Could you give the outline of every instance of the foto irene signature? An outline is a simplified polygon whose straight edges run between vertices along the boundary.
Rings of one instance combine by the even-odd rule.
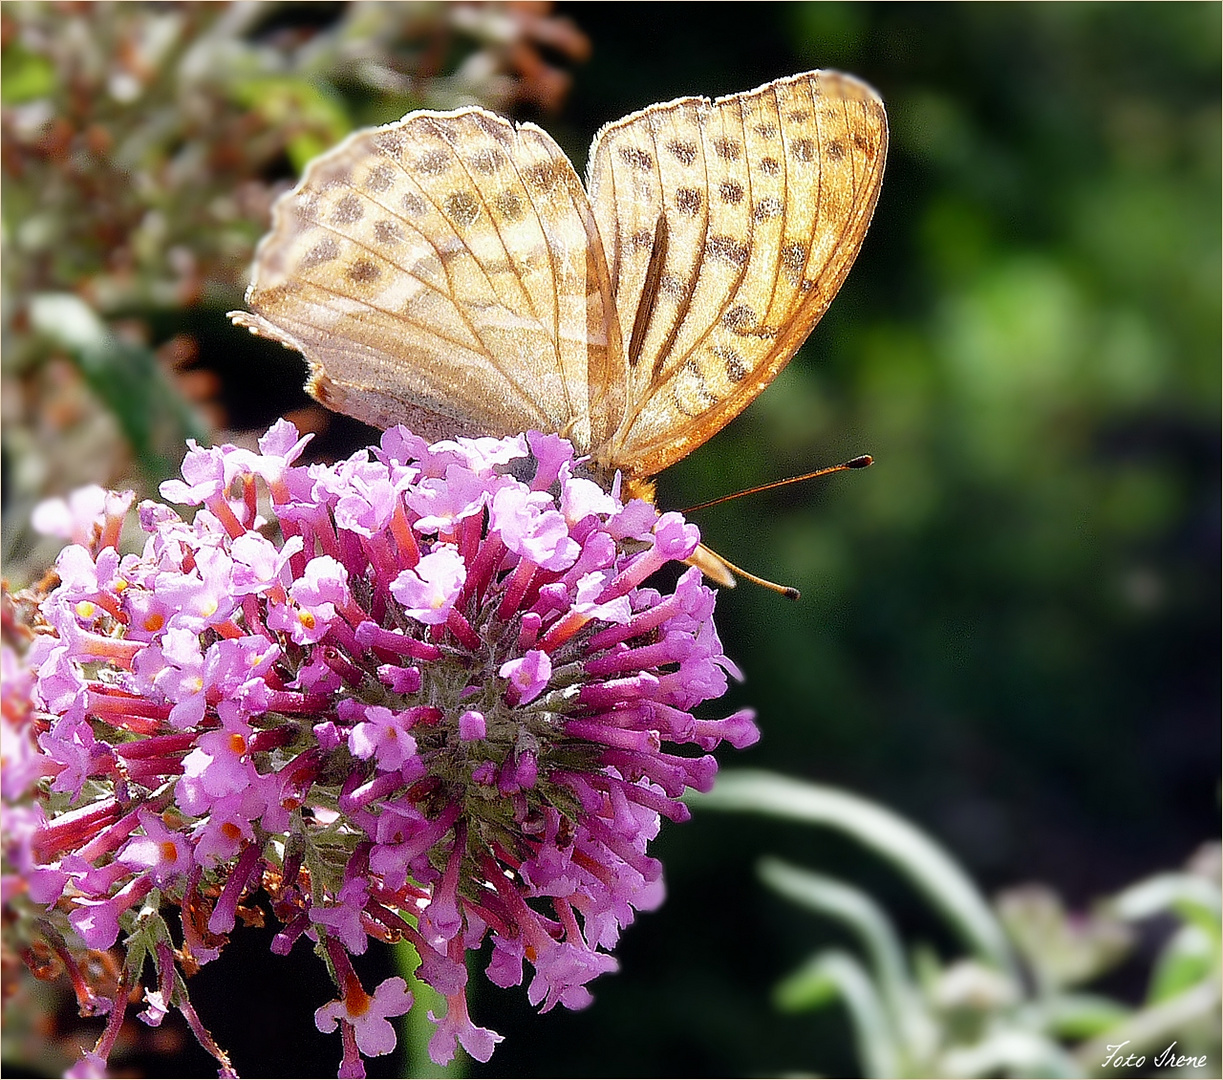
[[[1207,1054],[1196,1057],[1178,1054],[1175,1050],[1177,1041],[1173,1041],[1170,1045],[1154,1057],[1152,1063],[1156,1068],[1182,1068],[1186,1067],[1203,1068],[1207,1063]],[[1102,1067],[1110,1065],[1115,1068],[1142,1067],[1146,1061],[1146,1056],[1132,1053],[1125,1054],[1124,1049],[1131,1041],[1127,1040],[1118,1044],[1106,1045],[1109,1055],[1102,1063]]]

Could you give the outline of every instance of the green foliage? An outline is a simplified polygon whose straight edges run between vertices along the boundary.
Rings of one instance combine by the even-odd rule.
[[[40,294],[31,299],[30,316],[33,327],[71,355],[90,389],[117,419],[142,469],[150,489],[177,470],[186,437],[205,439],[206,432],[168,381],[151,350],[140,345],[119,340],[81,299],[66,294]]]
[[[692,800],[699,806],[722,810],[759,813],[812,825],[833,826],[847,833],[865,847],[896,865],[946,918],[976,955],[1005,970],[1012,966],[1011,952],[999,925],[967,875],[941,847],[912,824],[874,804],[848,793],[767,773],[740,771],[721,778],[713,793]],[[807,873],[803,885],[782,864],[764,863],[761,872],[773,887],[795,899],[795,893],[848,921],[856,923],[864,938],[873,943],[871,950],[880,961],[889,954],[880,918],[864,897],[843,892],[831,882]]]
[[[19,45],[15,45],[5,52],[3,67],[0,71],[0,102],[6,105],[14,105],[37,99],[52,92],[55,85],[56,74],[53,64],[45,57],[30,52]]]
[[[847,930],[862,953],[824,946],[775,988],[777,1007],[796,1014],[842,1002],[851,1020],[863,1076],[1081,1076],[1102,1071],[1110,1046],[1128,1041],[1127,1051],[1156,1054],[1171,1042],[1183,1043],[1179,1053],[1218,1061],[1223,894],[1218,883],[1219,846],[1203,848],[1196,873],[1163,873],[1128,888],[1088,916],[1067,913],[1057,894],[1046,886],[1027,886],[1000,894],[995,914],[937,842],[881,807],[842,792],[765,773],[727,773],[713,794],[692,799],[695,808],[763,814],[841,831],[889,861],[951,922],[972,953],[946,962],[926,946],[917,946],[908,962],[900,933],[882,907],[859,887],[765,856],[757,868],[764,883],[793,903]],[[1181,923],[1167,939],[1155,962],[1144,1004],[1134,1009],[1101,994],[1077,991],[1117,965],[1133,947],[1132,925],[1173,913]],[[965,920],[955,913],[970,908],[976,932],[965,934]]]
[[[464,1051],[458,1049],[448,1066],[437,1066],[428,1055],[428,1044],[436,1027],[428,1019],[428,1012],[438,1017],[444,1015],[446,1007],[445,999],[429,985],[416,977],[415,973],[421,962],[419,954],[410,941],[404,939],[394,946],[396,964],[406,981],[415,1001],[410,1012],[400,1018],[401,1038],[405,1046],[407,1062],[406,1075],[417,1078],[466,1077],[470,1060]]]
[[[303,79],[260,75],[236,81],[227,89],[235,105],[259,116],[269,127],[294,132],[287,140],[285,149],[295,174],[300,175],[310,160],[334,146],[353,126],[342,98],[326,84],[313,84]]]

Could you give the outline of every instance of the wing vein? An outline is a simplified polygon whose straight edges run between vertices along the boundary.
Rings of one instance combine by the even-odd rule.
[[[529,402],[537,415],[546,420],[548,415],[538,400],[513,380],[483,335],[469,317],[464,305],[457,300],[453,275],[442,252],[434,240],[413,226],[396,211],[373,199],[365,193],[360,193],[412,228],[434,252],[440,263],[450,289],[449,293],[436,290],[451,301],[471,333],[482,344],[484,357],[495,371],[508,383],[515,386],[520,395]],[[389,157],[424,200],[429,203],[442,219],[450,226],[450,219],[443,209],[403,162],[396,157]],[[486,269],[481,261],[459,233],[451,227],[450,233],[472,257],[494,297],[496,291]],[[453,151],[453,147],[433,124],[430,130]],[[337,231],[337,235],[352,239]],[[361,244],[369,251],[368,245]]]
[[[485,194],[482,184],[475,177],[455,146],[443,131],[439,134],[443,141],[453,149],[458,164],[472,184],[496,235],[501,249],[509,263],[513,264],[515,260],[512,254]],[[532,316],[543,326],[543,320],[535,306],[535,300],[518,274],[514,274],[513,279],[519,293],[524,297],[530,307]],[[487,134],[491,134],[482,117],[476,114],[475,118],[478,126]],[[497,290],[486,269],[484,275],[495,295]],[[465,245],[474,257],[475,253],[469,245]]]
[[[702,129],[700,143],[702,164],[704,171],[704,189],[706,193],[701,249],[691,270],[686,279],[684,293],[677,303],[676,314],[667,337],[660,348],[651,369],[652,375],[647,389],[652,392],[665,383],[678,365],[673,363],[668,371],[664,367],[690,314],[692,301],[699,283],[704,251],[708,249],[711,214],[709,210],[711,192],[706,141]],[[633,419],[637,418],[647,402],[647,398],[644,394]]]
[[[475,339],[480,342],[483,349],[483,355],[493,369],[509,383],[515,387],[523,398],[529,402],[537,415],[546,419],[547,415],[538,402],[530,395],[523,392],[520,386],[511,378],[493,353],[482,335],[468,316],[465,305],[459,303],[453,293],[434,288],[433,290],[451,302],[454,308]],[[368,244],[321,221],[316,221],[316,225],[380,259],[386,259],[382,254]],[[403,314],[375,304],[364,298],[360,298],[359,302],[366,307],[395,319],[403,318]],[[413,229],[436,254],[443,270],[447,273],[447,281],[451,280],[441,251],[431,239],[418,231]],[[312,287],[319,288],[337,297],[352,301],[354,297],[314,281],[310,281]],[[471,348],[467,344],[432,330],[425,331],[440,339],[466,349]],[[430,289],[430,284],[409,271],[404,271]],[[345,315],[352,313],[349,311],[343,311],[329,305],[324,305],[329,309]],[[383,209],[396,216],[395,211],[378,202]],[[357,190],[349,185],[350,190]],[[420,325],[413,322],[414,327]],[[394,263],[397,267],[401,264]]]
[[[557,365],[569,417],[574,418],[575,414],[561,349],[561,318],[560,289],[559,284],[562,279],[546,221],[537,204],[530,186],[524,182],[523,187],[527,192],[545,240],[544,246],[554,288],[552,292],[554,300],[551,313],[552,325],[552,339],[556,351]],[[586,229],[586,221],[581,208],[574,203],[570,188],[569,177],[565,177],[566,194],[571,209]]]
[[[458,151],[443,130],[436,133],[452,150],[460,168],[475,189],[478,197],[496,233],[500,247],[510,265],[515,262],[485,195],[480,182],[474,176]],[[557,370],[560,376],[566,413],[573,416],[573,407],[560,350],[559,323],[559,304],[553,304],[553,334],[550,339]],[[516,272],[513,277],[530,308],[531,313],[547,336],[544,318],[536,309],[534,299]],[[480,266],[485,279],[495,297],[497,289],[487,269],[471,247],[464,240],[464,245]],[[558,279],[553,265],[552,283],[554,296],[559,297]],[[474,114],[478,126],[487,133],[488,129],[483,125],[483,118],[478,114]],[[537,212],[536,216],[545,239],[545,249],[550,250],[547,244],[542,219]],[[536,406],[541,415],[546,415],[541,406]],[[514,164],[515,172],[521,182],[522,178]],[[517,132],[511,132],[511,138],[516,136]],[[523,182],[522,187],[527,191],[527,185]]]
[[[746,204],[748,209],[747,220],[747,248],[749,256],[738,269],[733,282],[727,289],[716,319],[709,320],[704,330],[684,353],[670,367],[670,372],[674,373],[684,365],[707,341],[716,328],[721,324],[733,301],[739,294],[751,263],[751,253],[754,247],[753,216],[751,209],[753,204],[751,180],[751,171],[745,164],[744,175]],[[725,138],[725,112],[720,114],[722,137]],[[743,122],[742,106],[735,102],[738,109],[740,126]],[[706,229],[706,247],[708,244],[708,223]],[[746,156],[746,143],[743,149]],[[699,263],[697,276],[699,280]]]
[[[538,416],[542,420],[546,422],[548,418],[533,399],[521,391],[519,384],[507,379],[511,387]],[[443,335],[432,330],[424,331],[426,335],[467,351],[472,351],[469,345]],[[342,300],[352,300],[348,294],[316,282],[310,282],[311,287]],[[318,306],[341,315],[349,315],[350,311],[329,303],[318,303]],[[366,303],[367,308],[390,316],[396,314],[386,309],[373,304]]]
[[[787,235],[786,226],[789,214],[790,195],[788,179],[783,181],[780,219],[778,237],[778,248],[773,264],[773,283],[768,306],[764,315],[767,325],[773,326],[775,322],[772,316],[777,297],[783,263],[783,253]],[[775,86],[770,89],[779,132],[781,127],[781,107]],[[795,306],[792,301],[787,310],[782,313],[784,317],[788,316]]]

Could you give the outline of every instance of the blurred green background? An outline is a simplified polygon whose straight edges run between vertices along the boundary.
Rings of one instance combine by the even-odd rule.
[[[747,679],[726,704],[755,706],[764,738],[752,750],[722,753],[723,767],[753,766],[841,786],[892,807],[943,841],[986,890],[1039,879],[1079,906],[1157,869],[1179,866],[1219,829],[1220,6],[1216,4],[899,5],[721,4],[259,6],[243,25],[220,5],[124,5],[87,18],[96,39],[138,10],[186,13],[220,52],[185,96],[190,48],[151,58],[169,97],[112,88],[104,104],[75,102],[28,34],[32,18],[5,4],[4,551],[8,576],[38,564],[26,522],[33,500],[85,481],[145,483],[191,428],[252,429],[301,406],[293,357],[226,324],[276,183],[350,126],[474,99],[544,124],[583,168],[590,137],[604,122],[676,95],[730,93],[813,67],[839,67],[871,81],[887,103],[893,143],[875,221],[841,295],[794,361],[740,419],[660,479],[659,504],[674,508],[869,452],[874,469],[739,501],[695,514],[708,543],[740,565],[803,589],[797,605],[747,586],[719,595],[719,630]],[[736,1075],[855,1069],[843,1015],[783,1016],[768,992],[799,958],[836,934],[765,891],[752,868],[768,852],[854,880],[884,902],[907,934],[947,946],[899,877],[843,840],[794,827],[701,812],[659,839],[670,898],[625,934],[619,974],[599,981],[590,1010],[536,1017],[519,991],[475,990],[472,1014],[507,1037],[478,1075]],[[247,1075],[329,1075],[339,1050],[309,1027],[325,987],[311,957],[259,962],[267,943],[253,935],[196,979],[196,1006]],[[31,296],[73,290],[104,317],[115,347],[93,367],[30,317]],[[46,102],[103,113],[95,126],[126,136],[82,166],[92,129],[80,122],[57,158]],[[130,364],[165,431],[140,433],[115,379]],[[333,422],[318,441],[322,452],[347,452],[365,433]],[[81,13],[71,6],[44,9],[45,35]],[[1141,987],[1142,950],[1111,986]],[[107,186],[104,167],[141,178],[129,191]],[[267,1039],[268,1024],[292,1024],[297,1046]]]

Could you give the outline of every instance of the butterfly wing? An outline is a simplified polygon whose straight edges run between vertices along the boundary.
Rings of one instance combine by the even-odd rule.
[[[878,198],[887,146],[887,121],[882,103],[871,88],[848,75],[818,71],[779,80],[750,92],[719,99],[688,98],[653,106],[603,128],[592,145],[588,189],[608,258],[613,289],[627,339],[628,404],[623,425],[596,454],[640,477],[654,474],[690,452],[736,416],[765,388],[801,345],[834,298],[860,246]]]
[[[301,351],[312,366],[308,388],[322,403],[381,427],[406,422],[425,437],[510,434],[530,429],[562,432],[583,449],[602,442],[623,420],[625,371],[605,260],[586,194],[569,161],[547,134],[533,125],[516,126],[482,109],[468,108],[449,113],[414,112],[396,124],[359,132],[309,166],[300,184],[277,203],[272,230],[259,247],[246,300],[254,314],[232,313],[235,322]]]

